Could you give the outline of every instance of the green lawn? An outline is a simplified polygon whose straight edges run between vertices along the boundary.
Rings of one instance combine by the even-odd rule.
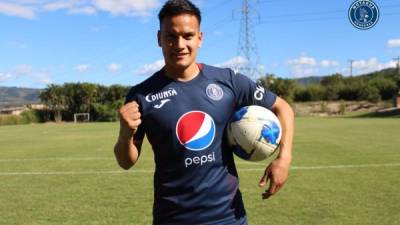
[[[118,123],[92,123],[88,124],[50,124],[7,126],[0,126],[0,224],[69,224],[73,225],[108,224],[151,224],[151,213],[153,197],[152,186],[152,171],[154,167],[151,150],[146,143],[140,161],[128,172],[122,171],[115,162],[112,150],[118,128]],[[265,166],[237,160],[240,175],[241,189],[243,193],[250,224],[295,225],[343,225],[400,225],[400,119],[392,118],[381,119],[373,118],[356,119],[352,118],[297,118],[293,165],[288,182],[279,194],[267,200],[261,200],[261,190],[256,186]]]

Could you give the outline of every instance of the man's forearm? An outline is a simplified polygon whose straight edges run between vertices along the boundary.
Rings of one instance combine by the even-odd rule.
[[[292,159],[292,150],[294,127],[294,113],[292,109],[288,103],[282,100],[280,100],[280,107],[277,107],[275,112],[281,123],[282,131],[282,135],[280,145],[280,149],[279,158],[286,161],[290,164]]]
[[[120,132],[117,142],[114,147],[114,152],[118,163],[122,168],[127,169],[131,168],[136,162],[138,158],[140,149],[134,144],[133,137],[133,135],[126,135],[126,133],[122,132]],[[140,148],[140,143],[136,143],[139,147]]]

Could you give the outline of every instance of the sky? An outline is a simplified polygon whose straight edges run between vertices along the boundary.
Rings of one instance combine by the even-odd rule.
[[[88,82],[106,85],[118,84],[130,86],[139,83],[161,68],[164,64],[161,50],[158,46],[156,36],[159,26],[157,15],[165,0],[0,0],[0,86],[42,88],[52,83],[61,84],[68,82]],[[254,59],[261,71],[284,78],[296,78],[310,76],[320,76],[339,73],[349,77],[350,71],[349,60],[353,60],[353,75],[356,75],[396,66],[395,58],[400,57],[400,0],[374,0],[380,11],[380,18],[376,25],[368,30],[359,30],[352,26],[347,15],[352,0],[249,0],[250,5],[249,16],[252,23],[252,36],[255,40]],[[238,64],[248,63],[238,51],[241,20],[242,0],[192,0],[202,11],[203,44],[199,52],[198,61],[206,64],[224,67],[233,67]]]

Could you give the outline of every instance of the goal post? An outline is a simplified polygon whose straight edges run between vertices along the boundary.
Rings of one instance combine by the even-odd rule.
[[[88,113],[74,113],[74,123],[83,122],[90,122],[90,114]]]

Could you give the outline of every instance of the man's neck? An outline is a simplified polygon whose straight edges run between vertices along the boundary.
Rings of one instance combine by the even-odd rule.
[[[186,82],[184,81],[189,81],[193,79],[199,74],[200,70],[197,64],[195,63],[194,63],[190,65],[190,66],[183,70],[178,70],[180,69],[173,68],[167,65],[165,65],[164,70],[165,75],[170,78],[176,80]]]

